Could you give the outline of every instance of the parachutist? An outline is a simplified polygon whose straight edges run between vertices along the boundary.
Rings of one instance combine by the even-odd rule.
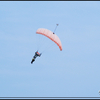
[[[32,59],[31,64],[35,61],[36,57],[40,56],[38,57],[40,57],[42,53],[40,53],[37,51],[36,50],[35,54]]]

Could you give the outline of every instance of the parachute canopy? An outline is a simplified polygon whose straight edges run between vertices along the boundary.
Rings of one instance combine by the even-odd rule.
[[[60,50],[62,51],[62,46],[61,42],[59,38],[56,34],[53,34],[53,32],[47,29],[41,28],[40,28],[35,32],[38,34],[39,34],[43,35],[47,37],[57,44],[58,45]]]

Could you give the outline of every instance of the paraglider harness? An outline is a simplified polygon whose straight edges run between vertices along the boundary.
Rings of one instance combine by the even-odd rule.
[[[35,54],[32,59],[31,64],[35,61],[36,57],[40,56],[38,57],[40,57],[42,53],[40,53],[37,51],[36,50]]]

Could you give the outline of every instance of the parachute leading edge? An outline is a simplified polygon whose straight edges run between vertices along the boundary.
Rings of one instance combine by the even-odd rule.
[[[43,35],[47,37],[57,44],[58,45],[60,50],[62,51],[62,46],[61,42],[59,38],[56,34],[53,34],[53,32],[47,29],[41,28],[40,28],[35,32],[38,34],[39,34]]]

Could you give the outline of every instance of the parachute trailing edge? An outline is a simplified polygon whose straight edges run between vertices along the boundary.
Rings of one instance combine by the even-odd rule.
[[[61,42],[59,38],[56,34],[53,34],[53,32],[47,29],[43,28],[38,28],[40,29],[37,29],[36,33],[39,34],[43,35],[47,37],[57,44],[58,45],[60,50],[62,51],[62,46]]]

